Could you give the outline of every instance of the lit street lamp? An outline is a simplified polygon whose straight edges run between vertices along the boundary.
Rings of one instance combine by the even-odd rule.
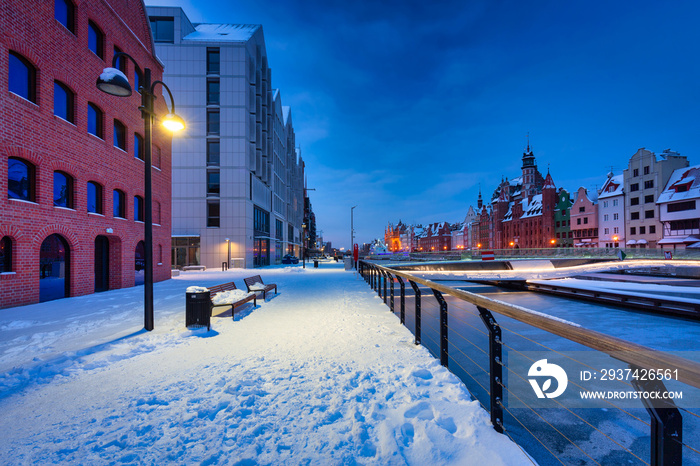
[[[145,262],[144,299],[144,328],[149,331],[154,329],[153,298],[153,254],[152,201],[152,128],[155,116],[154,109],[154,102],[156,98],[154,91],[156,85],[160,84],[168,93],[171,103],[171,112],[162,119],[162,124],[172,132],[184,129],[185,123],[175,112],[174,100],[171,92],[165,83],[159,80],[151,83],[151,72],[150,68],[144,68],[142,74],[140,68],[134,59],[129,55],[123,52],[118,52],[113,57],[112,68],[105,68],[96,83],[97,88],[111,95],[122,97],[128,97],[133,93],[127,77],[116,66],[118,58],[122,56],[131,60],[143,78],[143,83],[140,83],[141,103],[140,109],[144,124],[145,150]]]
[[[228,257],[227,267],[227,271],[230,266],[231,260],[231,249],[230,240],[229,238],[225,238],[228,248]]]

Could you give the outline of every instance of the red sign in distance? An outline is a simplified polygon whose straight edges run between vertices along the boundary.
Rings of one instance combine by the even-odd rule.
[[[359,259],[359,249],[358,244],[354,244],[353,247],[353,254],[354,260],[356,263]]]

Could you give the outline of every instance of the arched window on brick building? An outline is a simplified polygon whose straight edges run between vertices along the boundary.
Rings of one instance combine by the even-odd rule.
[[[13,157],[8,157],[8,198],[35,202],[36,185],[35,174],[35,166],[29,162],[19,158]]]

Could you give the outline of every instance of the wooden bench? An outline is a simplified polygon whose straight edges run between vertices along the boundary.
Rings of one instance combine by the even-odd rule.
[[[214,304],[213,300],[216,295],[220,293],[225,291],[229,291],[238,289],[233,281],[228,283],[222,284],[209,287],[211,303],[211,311],[215,307],[224,307],[231,306],[232,314],[233,319],[235,307],[239,306],[253,300],[254,306],[255,308],[257,305],[257,295],[254,293],[238,301],[232,303],[220,304]]]
[[[244,281],[249,292],[262,292],[264,301],[266,298],[266,292],[270,291],[274,289],[276,295],[277,293],[277,284],[272,284],[264,285],[262,278],[258,275],[255,276],[247,278],[245,278]],[[258,283],[264,286],[260,289],[252,289],[250,287]]]

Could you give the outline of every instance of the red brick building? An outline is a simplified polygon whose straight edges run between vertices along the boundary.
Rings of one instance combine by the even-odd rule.
[[[558,199],[554,182],[549,172],[544,178],[537,168],[535,157],[528,143],[522,158],[522,175],[510,180],[504,178],[496,189],[492,197],[490,213],[483,209],[480,224],[482,230],[481,239],[484,248],[506,249],[513,248],[539,248],[554,247],[556,243],[554,214]],[[487,223],[491,233],[486,237]]]
[[[143,1],[111,0],[61,0],[41,2],[6,0],[0,8],[0,116],[0,239],[0,308],[69,296],[75,296],[135,285],[143,267],[144,211],[144,125],[139,111],[140,95],[136,90],[130,97],[115,97],[99,91],[94,84],[104,68],[110,66],[116,51],[127,52],[142,68],[151,68],[153,81],[161,79],[163,70],[157,58]],[[158,128],[153,129],[153,221],[154,281],[170,278],[171,188],[170,138]],[[133,86],[137,73],[132,62],[124,59],[120,65]],[[157,87],[156,114],[167,114],[161,87]]]
[[[432,223],[426,227],[418,239],[418,250],[425,252],[437,252],[451,249],[451,241],[452,237],[451,232],[451,226],[448,222]]]

